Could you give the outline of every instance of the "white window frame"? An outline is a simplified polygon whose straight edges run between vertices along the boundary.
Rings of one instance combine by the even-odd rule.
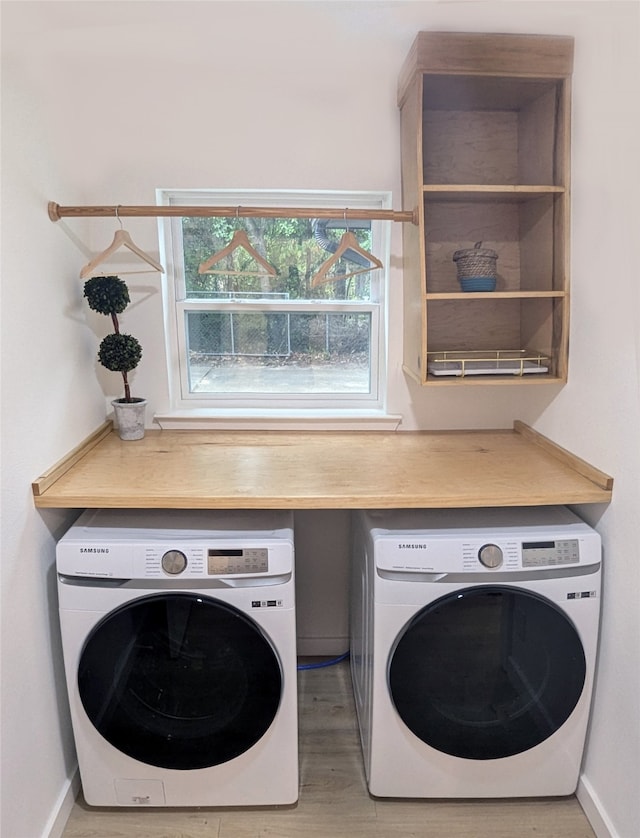
[[[169,419],[172,412],[185,417],[229,416],[236,415],[295,417],[309,418],[315,416],[380,416],[385,413],[387,384],[387,295],[389,264],[390,222],[372,222],[372,250],[384,265],[383,270],[371,273],[371,300],[356,304],[320,300],[270,303],[250,301],[200,301],[196,304],[186,300],[182,247],[182,222],[180,217],[159,218],[160,241],[166,269],[163,279],[163,300],[170,403]],[[189,373],[186,361],[185,312],[191,310],[218,310],[245,312],[270,310],[312,312],[367,312],[371,315],[370,354],[371,392],[359,394],[307,394],[291,397],[280,394],[217,394],[189,392]],[[365,192],[197,189],[191,190],[157,189],[157,204],[187,206],[336,207],[338,217],[343,209],[391,209],[391,195],[387,192]]]

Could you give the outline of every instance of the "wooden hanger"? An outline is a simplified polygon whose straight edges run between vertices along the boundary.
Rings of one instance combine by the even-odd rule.
[[[360,246],[355,236],[351,231],[347,230],[343,235],[334,254],[323,263],[318,271],[311,280],[311,287],[313,288],[320,284],[333,281],[342,280],[383,267],[380,260]],[[357,252],[363,256],[371,263],[371,267],[359,268],[346,274],[327,276],[328,272],[344,255],[347,250],[352,250]]]
[[[241,229],[236,230],[230,242],[221,250],[212,255],[209,259],[200,264],[198,271],[199,274],[220,274],[244,276],[263,276],[266,274],[270,276],[277,276],[277,270],[260,255],[252,246],[245,231]],[[263,267],[264,271],[237,271],[211,268],[216,264],[239,247],[242,247],[251,257]]]
[[[134,243],[129,233],[125,229],[120,229],[115,232],[114,238],[110,246],[95,257],[81,269],[80,278],[84,279],[91,275],[97,266],[104,262],[117,250],[122,246],[126,247],[155,270],[164,273],[163,267]],[[128,274],[133,272],[127,271],[118,271],[118,273]],[[136,274],[141,271],[135,271]]]

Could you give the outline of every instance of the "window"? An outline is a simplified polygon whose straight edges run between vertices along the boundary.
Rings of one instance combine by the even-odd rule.
[[[231,192],[158,190],[159,204],[185,206],[336,207],[335,219],[275,217],[171,217],[160,221],[167,268],[164,293],[172,407],[178,409],[285,411],[381,411],[384,405],[386,377],[385,328],[385,293],[389,222],[346,219],[344,209],[382,209],[390,206],[388,193]],[[358,251],[347,250],[328,273],[332,279],[312,287],[312,278],[335,251],[347,229],[356,237],[359,247],[375,255],[386,268],[376,270]],[[262,263],[243,245],[232,250],[202,273],[198,270],[234,241],[236,231],[244,231],[251,249],[262,259]]]

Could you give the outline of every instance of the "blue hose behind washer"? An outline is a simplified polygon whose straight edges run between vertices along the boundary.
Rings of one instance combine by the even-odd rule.
[[[349,650],[338,657],[316,663],[304,664],[298,664],[297,669],[298,671],[315,669],[328,667],[341,662],[348,658],[350,653]]]

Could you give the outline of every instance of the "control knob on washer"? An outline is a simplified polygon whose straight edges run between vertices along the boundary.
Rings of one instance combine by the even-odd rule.
[[[162,568],[167,574],[174,575],[178,575],[184,571],[187,565],[187,558],[183,552],[176,550],[171,550],[163,554],[161,562]]]
[[[497,568],[503,563],[503,553],[501,548],[493,544],[488,544],[483,546],[482,546],[478,552],[478,557],[481,564],[488,568]]]

